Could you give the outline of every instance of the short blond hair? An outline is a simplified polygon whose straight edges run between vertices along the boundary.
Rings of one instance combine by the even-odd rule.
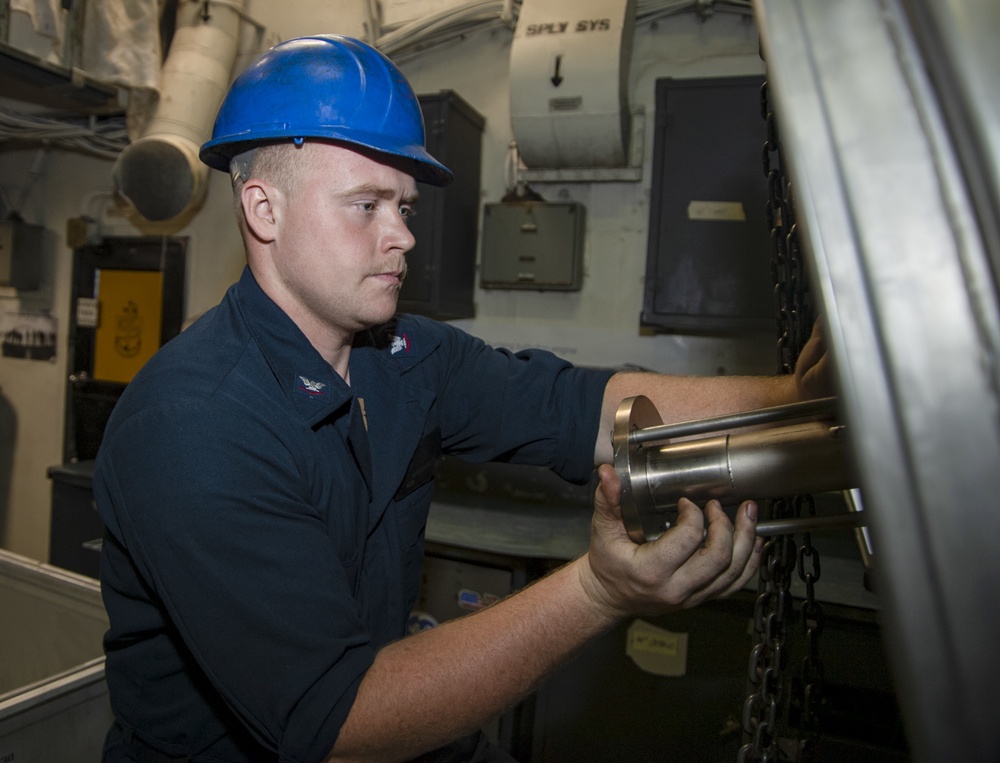
[[[267,144],[256,149],[244,172],[231,172],[233,191],[234,212],[241,230],[245,232],[246,223],[241,201],[241,192],[247,180],[254,178],[265,180],[287,193],[294,191],[298,181],[303,159],[300,153],[306,144],[283,143]]]

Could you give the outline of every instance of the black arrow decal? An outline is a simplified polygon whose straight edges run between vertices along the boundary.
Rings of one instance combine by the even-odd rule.
[[[558,54],[555,58],[554,74],[551,79],[552,84],[557,88],[563,80],[563,78],[560,73],[562,56]]]

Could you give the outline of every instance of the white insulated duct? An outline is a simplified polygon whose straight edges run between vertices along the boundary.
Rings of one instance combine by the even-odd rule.
[[[528,168],[625,167],[629,153],[630,117],[628,102],[628,78],[633,38],[636,0],[522,0],[510,54],[510,101],[512,125],[520,157]]]
[[[243,0],[204,3],[181,0],[178,6],[176,29],[161,74],[160,96],[153,115],[142,135],[121,153],[111,171],[116,192],[144,219],[152,223],[172,220],[198,208],[204,199],[208,180],[208,169],[198,158],[199,147],[209,138],[216,114],[228,88],[237,51]]]

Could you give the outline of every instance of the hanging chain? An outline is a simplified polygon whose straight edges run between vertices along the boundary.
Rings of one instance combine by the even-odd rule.
[[[779,760],[778,753],[779,729],[783,726],[787,707],[785,696],[788,628],[793,616],[790,589],[791,575],[796,567],[795,546],[790,536],[774,536],[765,543],[758,575],[758,593],[755,604],[753,622],[757,641],[751,651],[748,667],[748,695],[743,707],[742,722],[745,742],[739,752],[738,763],[754,761],[769,763]],[[789,516],[787,502],[776,501],[772,503],[773,517],[782,518]]]
[[[768,198],[766,205],[766,221],[771,234],[772,254],[771,264],[777,337],[777,373],[788,374],[793,372],[797,356],[811,331],[813,311],[798,238],[798,228],[795,222],[790,187],[787,183],[780,152],[777,121],[774,112],[770,108],[766,83],[762,86],[760,102],[762,116],[767,126],[767,138],[762,151],[763,172],[767,180]]]
[[[801,608],[803,629],[806,637],[807,654],[802,663],[802,690],[799,696],[800,705],[799,728],[801,741],[800,760],[812,760],[815,755],[815,741],[819,726],[819,710],[823,700],[823,688],[824,666],[819,654],[819,638],[823,629],[823,619],[822,608],[815,596],[815,584],[820,578],[820,555],[811,542],[811,535],[806,532],[797,553],[797,573],[805,586],[806,596]],[[812,496],[795,496],[794,500],[798,505],[796,515],[814,517],[816,513],[815,502]]]
[[[792,536],[773,536],[763,547],[753,621],[755,639],[748,665],[748,688],[742,716],[744,745],[739,749],[738,763],[768,763],[791,759],[808,762],[814,754],[819,707],[822,701],[823,664],[817,651],[822,629],[822,610],[815,598],[814,586],[820,575],[820,558],[807,533],[797,549]],[[767,139],[761,156],[768,189],[766,216],[771,233],[778,374],[793,373],[797,357],[811,330],[813,315],[793,211],[792,196],[781,161],[776,118],[770,107],[766,82],[761,90],[761,114],[767,125]],[[803,662],[801,679],[791,678],[786,670],[789,652],[789,631],[795,619],[790,588],[792,575],[797,572],[805,586],[806,597],[802,607],[802,620],[809,653]],[[812,496],[799,496],[767,502],[764,515],[778,520],[816,514]],[[795,720],[800,737],[794,751],[781,732]]]

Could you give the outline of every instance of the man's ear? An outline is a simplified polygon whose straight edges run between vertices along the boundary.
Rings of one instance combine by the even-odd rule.
[[[276,232],[277,214],[280,203],[280,193],[274,186],[256,178],[251,178],[243,186],[240,191],[240,200],[247,226],[256,238],[263,242],[270,242],[275,238]]]

